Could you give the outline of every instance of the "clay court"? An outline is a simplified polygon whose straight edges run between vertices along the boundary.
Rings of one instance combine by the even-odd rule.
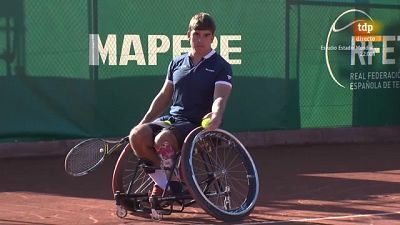
[[[400,219],[400,151],[400,144],[386,144],[350,145],[339,145],[282,146],[259,149],[249,149],[257,165],[261,182],[259,199],[255,209],[251,216],[236,224],[383,224],[396,224]],[[111,181],[113,166],[117,158],[117,154],[108,159],[101,168],[86,176],[75,178],[65,174],[63,166],[64,158],[61,156],[0,159],[0,224],[20,225],[45,224],[155,224],[147,215],[142,216],[128,215],[124,220],[115,216],[115,204],[111,191]],[[160,223],[167,224],[223,224],[209,216],[197,206],[186,209],[184,213],[179,213],[164,217]]]

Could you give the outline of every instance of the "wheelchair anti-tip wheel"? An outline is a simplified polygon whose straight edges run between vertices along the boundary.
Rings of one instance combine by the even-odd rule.
[[[241,219],[250,214],[255,206],[259,191],[259,179],[256,167],[249,153],[239,140],[226,131],[219,129],[212,131],[205,131],[198,127],[190,133],[187,137],[184,144],[180,161],[184,180],[189,187],[191,194],[198,204],[208,213],[218,219],[225,221],[236,221]]]

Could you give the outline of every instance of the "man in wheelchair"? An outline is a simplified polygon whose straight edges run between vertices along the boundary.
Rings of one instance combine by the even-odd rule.
[[[216,28],[213,18],[209,14],[201,12],[193,16],[189,23],[187,34],[191,47],[189,52],[173,59],[169,64],[165,81],[160,91],[155,97],[143,119],[130,131],[129,142],[136,155],[140,159],[148,161],[156,168],[162,168],[149,173],[155,184],[149,196],[161,196],[167,185],[168,181],[166,171],[173,165],[176,152],[180,150],[184,140],[188,133],[200,125],[202,118],[211,118],[207,130],[215,130],[220,126],[226,104],[232,88],[232,70],[230,64],[211,48]],[[170,106],[169,115],[159,117]]]

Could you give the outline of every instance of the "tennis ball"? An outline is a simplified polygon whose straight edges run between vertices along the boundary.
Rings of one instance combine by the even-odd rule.
[[[167,120],[163,121],[166,125],[172,125],[171,121]]]
[[[204,118],[203,120],[202,118],[201,127],[203,128],[207,128],[209,126],[210,118]]]

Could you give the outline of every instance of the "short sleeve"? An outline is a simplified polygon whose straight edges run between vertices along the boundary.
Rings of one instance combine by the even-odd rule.
[[[228,63],[226,63],[221,71],[218,73],[215,84],[223,84],[227,85],[232,86],[232,69],[230,64]]]
[[[174,66],[174,61],[172,60],[169,64],[167,71],[167,74],[166,79],[171,82],[173,82],[173,78]]]

